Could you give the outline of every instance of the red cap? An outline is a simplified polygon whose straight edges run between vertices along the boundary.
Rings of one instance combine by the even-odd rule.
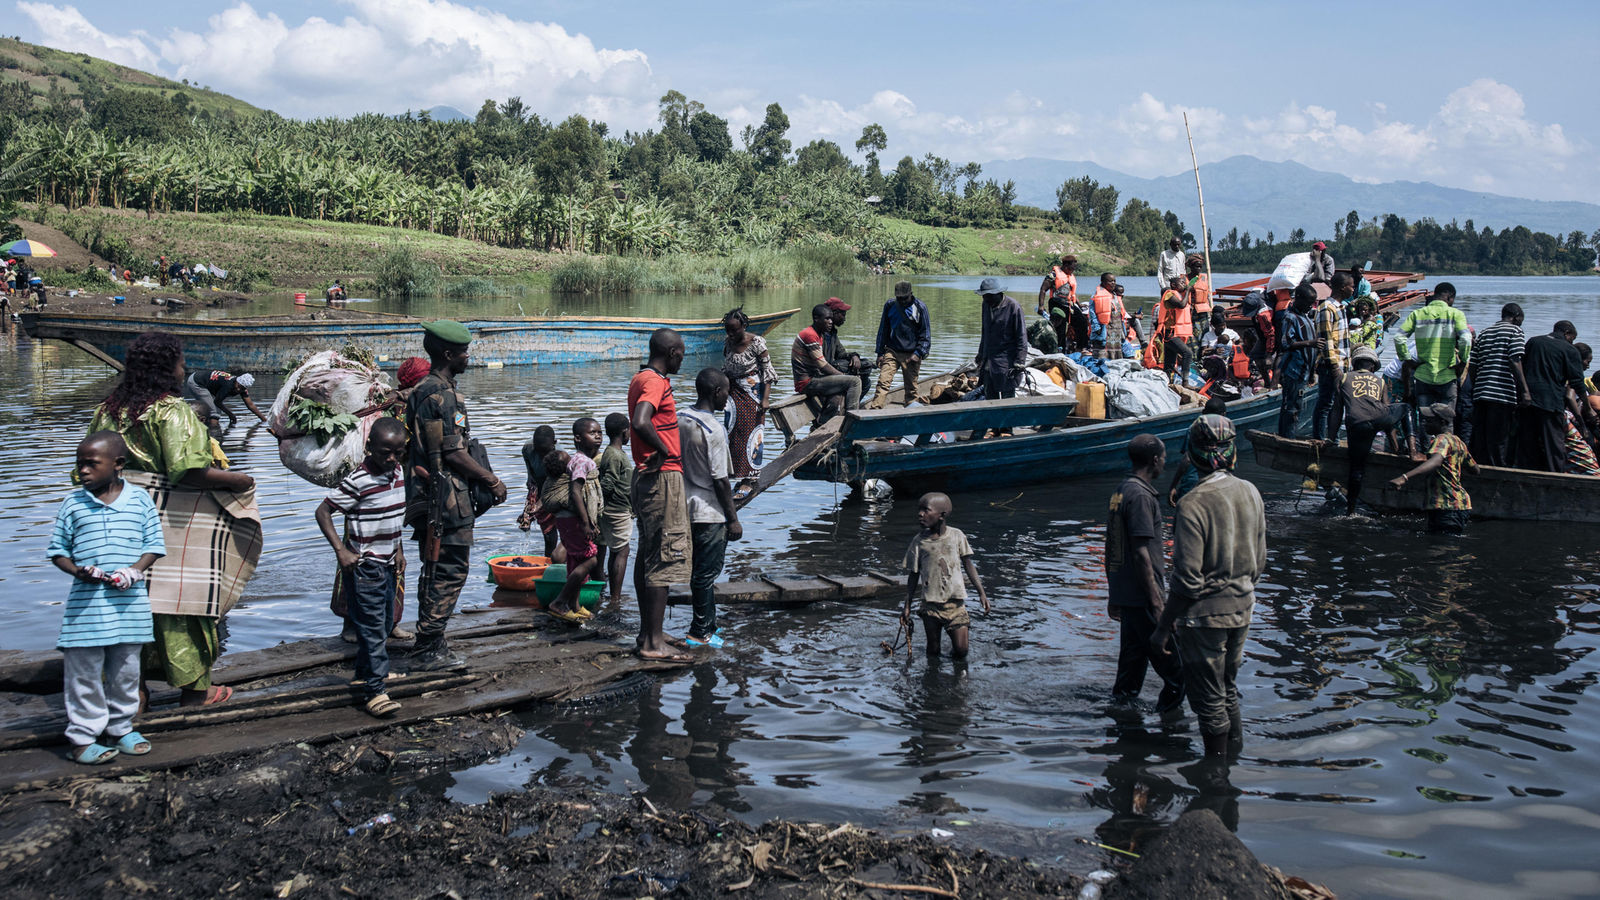
[[[830,297],[825,304],[827,308],[837,311],[848,311],[852,308],[850,304],[846,303],[838,297]]]
[[[1316,250],[1326,250],[1326,243],[1321,241],[1313,243],[1313,248]]]

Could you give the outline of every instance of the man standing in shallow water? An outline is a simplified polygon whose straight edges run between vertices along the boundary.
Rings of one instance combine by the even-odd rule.
[[[1187,453],[1202,479],[1197,487],[1181,499],[1175,519],[1172,569],[1168,599],[1150,643],[1151,655],[1164,655],[1176,624],[1186,694],[1200,724],[1206,757],[1237,756],[1244,743],[1237,679],[1253,610],[1255,586],[1266,566],[1264,505],[1255,485],[1231,474],[1237,458],[1235,425],[1220,415],[1203,415],[1189,428]]]
[[[640,615],[640,632],[636,644],[639,657],[690,663],[694,656],[672,649],[662,630],[669,586],[689,582],[692,576],[691,534],[681,456],[679,424],[669,376],[678,373],[686,350],[681,335],[669,328],[658,329],[651,335],[648,362],[631,381],[628,393],[630,434],[635,470],[632,486],[632,503],[639,535],[634,581]]]

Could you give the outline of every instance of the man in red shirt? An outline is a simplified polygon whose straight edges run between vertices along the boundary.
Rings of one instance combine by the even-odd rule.
[[[671,648],[662,630],[669,586],[691,581],[692,544],[681,458],[677,415],[669,376],[678,373],[686,350],[681,336],[670,328],[660,328],[651,335],[648,364],[631,380],[628,395],[631,445],[635,468],[630,497],[639,528],[638,554],[635,565],[634,583],[640,614],[640,632],[636,647],[640,658],[690,662],[693,656]]]

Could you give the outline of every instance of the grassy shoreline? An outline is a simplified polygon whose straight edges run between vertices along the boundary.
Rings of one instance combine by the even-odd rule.
[[[407,261],[417,285],[448,296],[474,297],[553,293],[614,293],[634,291],[692,293],[868,280],[874,274],[843,245],[827,242],[742,250],[723,256],[683,253],[651,258],[604,256],[506,248],[455,237],[407,229],[244,213],[171,213],[147,215],[143,211],[54,207],[26,209],[26,217],[59,230],[92,252],[122,265],[163,256],[187,263],[204,262],[244,276],[247,291],[319,290],[338,277],[357,295],[373,293],[394,281],[392,270],[397,255]],[[888,228],[946,245],[939,260],[917,260],[898,269],[899,274],[1033,274],[1044,270],[1062,252],[1078,253],[1081,271],[1130,271],[1129,262],[1070,229],[1049,228],[1048,220],[1025,220],[1013,228],[942,228],[885,218]]]

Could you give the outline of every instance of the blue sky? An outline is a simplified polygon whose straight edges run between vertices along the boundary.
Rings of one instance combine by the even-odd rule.
[[[295,117],[452,105],[472,114],[485,98],[517,95],[543,115],[557,119],[576,112],[605,119],[616,129],[651,127],[661,93],[677,88],[741,128],[775,99],[790,116],[797,145],[820,135],[850,148],[865,123],[879,122],[890,136],[889,157],[930,151],[959,162],[1030,156],[1088,160],[1143,176],[1172,174],[1189,163],[1180,116],[1188,110],[1202,161],[1243,153],[1298,162],[1368,181],[1417,180],[1520,196],[1600,202],[1599,129],[1591,113],[1600,31],[1592,6],[1575,2],[1494,3],[1452,2],[1303,4],[835,2],[831,0],[762,3],[526,2],[455,3],[448,0],[321,0],[78,2],[21,1],[12,20],[21,37],[196,81]]]

